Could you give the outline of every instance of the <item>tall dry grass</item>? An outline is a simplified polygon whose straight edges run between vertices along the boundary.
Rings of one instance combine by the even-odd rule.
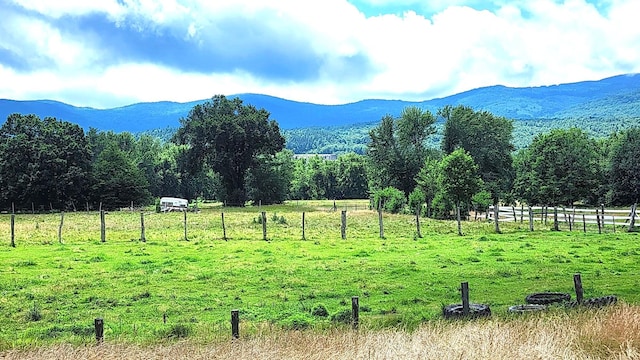
[[[426,323],[414,332],[407,332],[402,330],[360,331],[333,331],[321,333],[310,331],[276,332],[238,340],[201,344],[187,341],[175,343],[146,346],[126,344],[106,343],[99,346],[78,347],[63,345],[33,349],[7,351],[0,354],[2,359],[239,359],[513,359],[640,359],[640,307],[621,304],[606,309],[585,311],[558,311],[530,316],[484,320],[448,322],[442,321]]]

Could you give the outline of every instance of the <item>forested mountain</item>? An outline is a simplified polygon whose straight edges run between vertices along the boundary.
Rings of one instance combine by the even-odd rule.
[[[266,95],[250,94],[231,95],[240,97],[245,103],[268,110],[283,130],[306,127],[347,126],[357,124],[378,122],[384,115],[398,116],[406,106],[416,106],[433,112],[446,105],[466,105],[478,110],[486,110],[496,115],[518,120],[549,119],[636,119],[640,118],[640,75],[621,75],[597,81],[588,81],[569,84],[521,88],[494,86],[476,89],[443,98],[417,102],[394,100],[367,100],[341,105],[321,105],[287,100]],[[112,109],[98,109],[78,107],[54,101],[44,100],[32,101],[0,100],[0,119],[6,119],[11,113],[35,114],[43,118],[49,116],[76,123],[86,130],[91,127],[102,130],[138,132],[156,129],[178,128],[180,118],[185,117],[194,105],[203,103],[205,100],[182,103],[168,102],[140,103]]]

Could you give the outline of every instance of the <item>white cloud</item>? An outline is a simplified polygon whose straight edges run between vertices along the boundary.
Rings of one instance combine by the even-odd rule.
[[[107,106],[124,105],[131,102],[168,100],[185,101],[207,98],[215,94],[230,94],[248,92],[263,93],[295,100],[322,103],[343,103],[368,98],[399,98],[407,100],[422,100],[489,85],[534,86],[603,78],[625,72],[640,72],[640,28],[636,25],[640,2],[635,0],[612,0],[603,12],[584,0],[541,0],[508,2],[494,10],[478,10],[465,6],[448,6],[432,16],[424,16],[417,12],[367,17],[351,4],[343,0],[332,0],[321,2],[240,0],[231,2],[198,0],[194,1],[115,0],[83,1],[15,0],[17,4],[45,16],[33,19],[24,14],[12,14],[0,28],[0,47],[26,58],[31,57],[38,66],[29,72],[16,70],[0,65],[0,98],[56,98],[76,105]],[[241,54],[245,51],[233,34],[218,34],[222,20],[234,19],[250,23],[261,22],[283,41],[306,44],[318,59],[317,76],[309,80],[291,79],[275,82],[241,68],[228,72],[199,72],[143,61],[121,61],[109,63],[102,50],[81,32],[71,35],[61,33],[46,17],[80,16],[99,12],[124,25],[135,26],[141,31],[153,31],[170,27],[197,46],[205,46],[215,39],[215,45],[234,49],[233,53]],[[370,69],[354,74],[346,62],[353,57],[368,58]],[[458,1],[462,4],[473,5],[478,1]],[[382,6],[386,0],[369,0]],[[258,32],[256,39],[269,42]],[[93,92],[97,95],[92,100],[87,96]],[[79,104],[79,93],[86,94]]]

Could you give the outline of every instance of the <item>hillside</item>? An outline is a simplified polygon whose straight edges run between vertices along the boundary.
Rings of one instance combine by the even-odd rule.
[[[364,100],[354,103],[338,105],[321,105],[287,100],[266,95],[252,94],[230,95],[240,97],[244,102],[268,110],[283,129],[293,129],[305,127],[347,126],[357,124],[376,122],[386,114],[397,116],[404,107],[412,105],[435,111],[445,105],[467,105],[479,110],[487,110],[497,115],[518,120],[571,118],[595,118],[605,120],[615,118],[640,118],[640,75],[621,75],[601,80],[540,87],[514,88],[502,86],[484,87],[442,98],[416,102],[396,100]],[[10,113],[36,114],[41,117],[50,116],[76,123],[86,129],[91,127],[102,130],[138,132],[179,126],[179,119],[186,116],[193,106],[207,100],[201,100],[185,103],[167,102],[139,103],[112,109],[97,109],[74,106],[59,102],[47,100],[24,101],[0,99],[0,118],[5,119]]]

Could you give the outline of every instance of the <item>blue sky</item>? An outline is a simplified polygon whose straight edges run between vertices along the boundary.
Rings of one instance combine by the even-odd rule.
[[[141,101],[188,101],[209,98],[215,94],[262,93],[294,100],[326,104],[338,104],[373,98],[413,100],[425,100],[489,85],[536,86],[599,79],[619,74],[640,72],[640,26],[636,26],[640,3],[636,0],[518,0],[514,1],[446,0],[419,1],[415,0],[226,0],[0,0],[3,20],[0,24],[0,98],[24,100],[47,99],[63,101],[74,105],[102,108],[122,106]]]

